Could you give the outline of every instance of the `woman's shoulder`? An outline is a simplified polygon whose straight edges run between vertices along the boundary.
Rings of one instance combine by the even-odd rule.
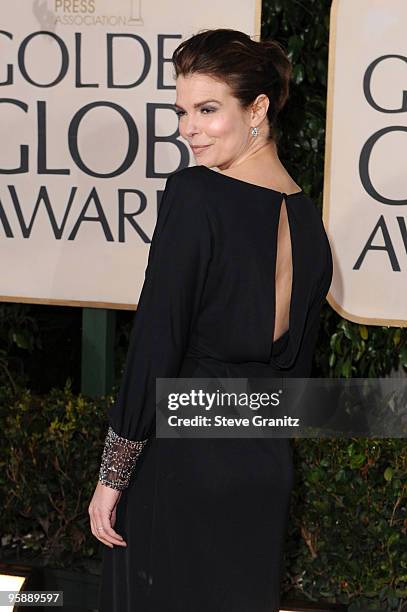
[[[161,200],[164,205],[163,209],[173,210],[173,215],[183,219],[187,223],[198,223],[207,222],[208,213],[205,194],[204,185],[201,181],[200,171],[198,166],[186,167],[171,173],[167,176],[164,192]]]
[[[170,198],[177,207],[186,209],[190,215],[199,210],[204,215],[208,214],[207,207],[208,186],[203,173],[201,166],[192,166],[182,168],[169,174],[166,182],[165,191],[170,194]]]
[[[176,185],[180,187],[186,187],[196,184],[204,179],[204,175],[201,166],[189,166],[177,170],[169,174],[167,180]]]

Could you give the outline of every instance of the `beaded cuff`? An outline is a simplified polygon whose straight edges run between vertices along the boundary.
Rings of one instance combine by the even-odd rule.
[[[99,481],[113,489],[122,490],[128,487],[131,475],[135,466],[139,456],[148,440],[134,441],[121,437],[115,433],[111,426],[109,427],[103,451],[99,476]]]

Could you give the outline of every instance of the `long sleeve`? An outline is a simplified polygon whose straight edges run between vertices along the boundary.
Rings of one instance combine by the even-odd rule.
[[[150,247],[144,282],[135,314],[123,376],[117,399],[108,414],[109,428],[102,457],[99,479],[105,484],[117,489],[126,488],[138,458],[149,438],[155,435],[155,385],[157,377],[174,378],[178,375],[187,346],[191,330],[200,305],[211,255],[211,232],[203,193],[190,178],[181,171],[169,176],[162,196],[157,220]]]

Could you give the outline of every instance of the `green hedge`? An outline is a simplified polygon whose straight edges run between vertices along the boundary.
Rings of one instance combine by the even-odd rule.
[[[387,610],[398,610],[407,593],[407,517],[406,512],[407,490],[406,482],[407,460],[405,439],[376,439],[295,439],[296,486],[293,491],[287,553],[288,563],[286,589],[298,589],[313,599],[335,598],[338,603],[354,602],[355,609],[368,609],[380,606]]]
[[[64,390],[54,389],[45,397],[36,396],[26,389],[20,391],[15,399],[2,386],[0,397],[0,420],[2,424],[3,442],[0,451],[0,478],[2,517],[3,551],[18,552],[29,558],[39,555],[43,564],[53,564],[57,567],[75,565],[97,553],[98,543],[89,533],[87,507],[96,484],[105,432],[105,417],[108,403],[104,397],[97,401],[73,395],[68,381]]]
[[[290,511],[284,592],[290,596],[341,603],[351,602],[355,609],[381,608],[396,611],[407,595],[406,510],[406,457],[404,439],[371,440],[367,439],[295,439],[296,480]],[[65,390],[54,389],[47,397],[35,397],[26,389],[13,398],[4,386],[0,393],[0,418],[3,425],[3,444],[0,451],[0,476],[2,496],[2,556],[21,554],[23,558],[38,558],[39,563],[56,567],[83,567],[87,560],[100,558],[101,546],[90,532],[87,509],[96,483],[106,428],[106,412],[114,396],[108,396],[97,401],[73,394],[68,383]]]

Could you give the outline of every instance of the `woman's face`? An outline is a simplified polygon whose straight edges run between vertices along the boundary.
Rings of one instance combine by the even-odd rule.
[[[250,129],[250,112],[242,110],[236,98],[232,96],[229,86],[206,75],[194,74],[185,77],[181,75],[176,79],[176,111],[179,118],[179,133],[189,144],[198,164],[210,167],[215,166],[220,168],[227,167],[246,153],[253,140]]]

